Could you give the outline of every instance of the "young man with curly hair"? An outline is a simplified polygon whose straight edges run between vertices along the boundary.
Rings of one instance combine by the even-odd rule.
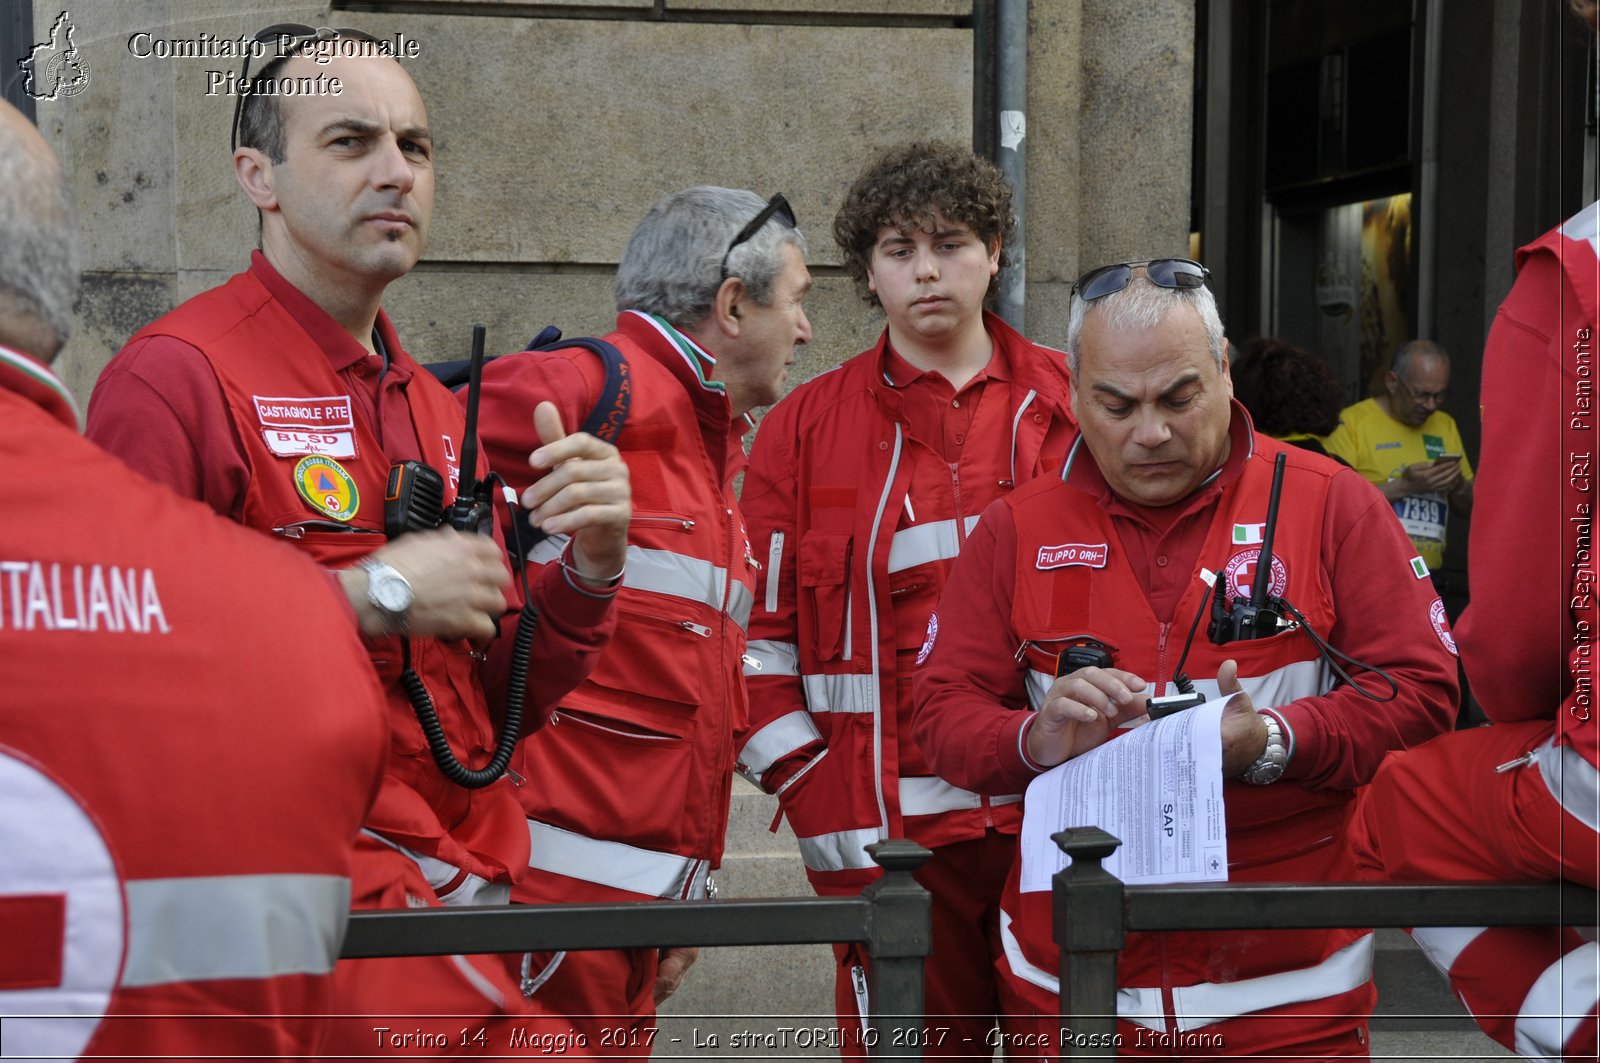
[[[769,413],[758,431],[741,501],[763,573],[749,632],[751,725],[739,749],[739,769],[778,797],[795,832],[814,888],[822,895],[856,893],[879,874],[865,846],[890,837],[908,837],[934,851],[917,878],[933,894],[933,941],[926,972],[927,1055],[989,1055],[997,1007],[994,960],[999,951],[998,904],[1020,822],[1019,795],[996,798],[957,789],[933,775],[911,737],[911,681],[947,572],[985,506],[1023,481],[1061,469],[1071,428],[1063,353],[1036,346],[986,310],[1014,228],[1009,184],[997,169],[968,150],[933,141],[891,147],[869,161],[835,218],[834,234],[864,300],[884,312],[888,324],[877,345],[802,386]],[[859,1056],[869,1007],[866,962],[860,946],[838,947],[836,997],[845,1056]]]

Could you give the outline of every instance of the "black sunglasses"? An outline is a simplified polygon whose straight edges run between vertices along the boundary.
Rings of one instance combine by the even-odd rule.
[[[720,272],[721,280],[727,280],[731,275],[728,268],[728,260],[735,249],[755,236],[767,222],[775,216],[786,226],[791,229],[796,228],[797,222],[792,208],[782,192],[773,195],[761,211],[735,235],[722,258]]]
[[[1211,274],[1203,265],[1188,259],[1167,258],[1140,262],[1121,263],[1099,267],[1086,273],[1074,284],[1071,294],[1081,297],[1086,303],[1123,290],[1131,279],[1135,268],[1144,267],[1150,283],[1169,289],[1191,289],[1210,286]]]
[[[380,44],[377,38],[363,31],[350,28],[333,29],[286,23],[269,26],[252,35],[252,42],[256,44],[276,44],[279,51],[256,74],[257,81],[263,79],[274,64],[291,58],[310,44],[343,38]],[[236,102],[230,136],[230,152],[237,150],[240,125],[245,101],[255,87],[250,78],[251,61],[256,51],[254,47],[245,48],[245,56],[240,76],[235,88]]]

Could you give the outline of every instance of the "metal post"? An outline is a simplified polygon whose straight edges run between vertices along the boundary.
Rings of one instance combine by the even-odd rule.
[[[1053,877],[1053,933],[1060,950],[1060,1009],[1062,1058],[1116,1058],[1116,982],[1118,955],[1124,942],[1124,884],[1102,868],[1101,862],[1120,846],[1120,840],[1098,827],[1070,829],[1051,835],[1060,848],[1072,858],[1072,863]]]
[[[872,903],[871,938],[867,945],[872,959],[869,1004],[870,1039],[869,1050],[872,1057],[921,1060],[924,1028],[923,967],[931,946],[931,901],[928,893],[912,876],[932,855],[928,849],[904,839],[890,839],[867,846],[867,851],[885,871],[885,876],[865,889],[862,894]]]
[[[35,102],[24,89],[24,79],[18,61],[28,56],[32,46],[37,43],[34,39],[32,3],[0,3],[0,98],[16,107],[31,121],[38,123]],[[41,69],[35,76],[42,79],[46,73]]]
[[[995,161],[1012,185],[1016,230],[1008,249],[1011,265],[1000,279],[995,304],[995,312],[1020,332],[1026,329],[1025,314],[1027,195],[1027,147],[1026,143],[1027,95],[1028,0],[998,0],[996,8],[996,63],[997,153]]]

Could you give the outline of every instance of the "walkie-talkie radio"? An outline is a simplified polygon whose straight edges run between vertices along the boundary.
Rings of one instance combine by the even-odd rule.
[[[391,467],[385,494],[385,531],[390,540],[407,533],[448,525],[462,532],[493,535],[493,480],[476,478],[478,405],[485,343],[485,326],[476,323],[473,328],[469,383],[467,393],[466,420],[456,498],[447,509],[444,505],[445,479],[439,471],[420,461],[397,463]]]
[[[1272,578],[1272,553],[1286,462],[1284,452],[1276,456],[1266,521],[1250,597],[1239,596],[1229,600],[1226,593],[1226,581],[1220,574],[1215,581],[1208,635],[1215,645],[1270,637],[1278,633],[1280,623],[1286,611],[1284,602],[1270,593]]]
[[[476,323],[473,330],[465,425],[456,498],[447,508],[444,504],[445,476],[422,461],[409,461],[392,465],[385,494],[385,531],[389,538],[448,525],[458,531],[492,536],[494,528],[494,487],[499,478],[492,472],[481,480],[476,477],[478,407],[485,342],[485,326]],[[504,716],[493,755],[483,769],[469,769],[451,750],[427,686],[412,666],[410,638],[401,639],[402,671],[400,677],[439,770],[450,780],[470,790],[487,786],[504,776],[520,732],[532,640],[538,619],[522,572],[524,606],[513,644]],[[508,505],[515,495],[506,491]]]

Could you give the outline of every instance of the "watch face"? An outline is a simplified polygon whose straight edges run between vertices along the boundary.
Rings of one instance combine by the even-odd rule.
[[[373,598],[380,608],[393,613],[403,612],[411,605],[412,595],[410,588],[402,578],[391,572],[371,575],[371,592]]]

